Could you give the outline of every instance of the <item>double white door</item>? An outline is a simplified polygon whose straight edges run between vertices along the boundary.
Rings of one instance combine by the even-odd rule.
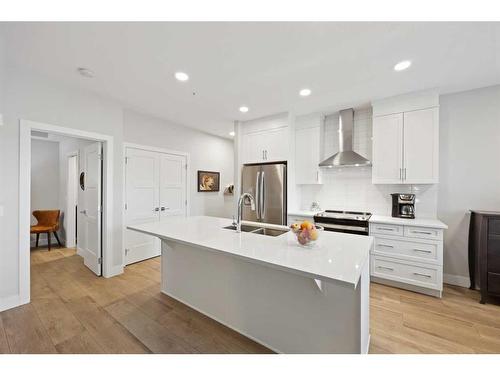
[[[187,213],[186,156],[151,151],[134,148],[126,148],[126,165],[125,182],[126,186],[125,207],[125,225],[139,224],[159,221],[170,216],[185,216]],[[161,251],[160,241],[156,238],[126,229],[125,236],[125,264],[129,264],[160,255]]]

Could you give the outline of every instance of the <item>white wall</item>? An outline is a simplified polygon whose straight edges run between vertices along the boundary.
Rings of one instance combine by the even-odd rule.
[[[190,215],[204,215],[226,217],[232,217],[234,196],[224,196],[223,189],[228,184],[233,183],[233,167],[234,163],[233,142],[230,140],[200,132],[195,130],[133,111],[124,110],[124,138],[127,142],[153,146],[190,153],[190,177],[189,187],[191,207]],[[197,170],[220,171],[220,182],[221,188],[219,192],[197,192],[197,174]]]
[[[0,309],[19,295],[19,245],[18,240],[19,224],[19,120],[23,119],[114,136],[114,188],[113,203],[114,207],[112,232],[113,238],[113,251],[112,268],[121,269],[123,263],[122,232],[124,112],[126,116],[126,131],[127,141],[188,152],[191,154],[191,214],[215,215],[228,217],[231,215],[233,198],[224,196],[222,190],[225,185],[233,182],[233,145],[232,141],[202,133],[182,126],[135,113],[124,109],[124,105],[90,92],[54,83],[51,79],[25,71],[20,71],[11,66],[2,68],[2,46],[0,38],[0,81],[4,79],[4,84],[0,86],[0,108],[4,115],[5,125],[0,128],[0,205],[4,205],[4,217],[0,217],[0,305]],[[198,169],[221,171],[221,191],[217,193],[197,193],[195,176]]]
[[[416,217],[436,217],[437,209],[437,185],[374,185],[371,181],[372,167],[352,167],[350,168],[322,169],[322,185],[303,185],[298,188],[301,209],[309,209],[313,201],[317,201],[323,209],[332,209],[368,212],[383,215],[390,215],[392,203],[390,193],[407,193],[412,192],[417,194],[416,211]],[[367,159],[372,159],[372,118],[371,109],[355,109],[354,124],[353,149]],[[322,132],[323,143],[321,147],[323,158],[330,156],[337,152],[339,147],[338,134],[338,113],[326,117]],[[296,121],[300,121],[299,117]]]
[[[60,172],[59,157],[59,143],[57,142],[32,139],[31,144],[31,212],[35,210],[54,210],[59,209],[59,176]],[[40,245],[46,243],[46,236],[42,235],[40,241]],[[32,224],[36,223],[36,219],[32,215],[31,220]],[[34,235],[31,240],[34,241]]]
[[[123,135],[122,107],[114,102],[91,93],[56,84],[51,80],[37,76],[25,71],[21,72],[9,66],[5,73],[5,100],[4,104],[5,126],[1,129],[0,146],[0,199],[5,206],[5,215],[0,230],[1,245],[0,250],[0,303],[2,298],[14,298],[19,292],[19,246],[18,242],[19,222],[18,202],[19,194],[19,119],[27,119],[62,126],[114,136],[115,146],[114,155],[115,161],[114,168],[115,172],[114,177],[115,188],[113,200],[114,207],[122,207],[122,152],[121,148]],[[114,247],[112,265],[119,268],[122,264],[122,239],[121,235],[122,213],[121,209],[114,209],[113,226]]]
[[[438,215],[441,220],[448,224],[449,228],[445,233],[444,242],[444,273],[468,277],[467,245],[468,241],[469,209],[500,210],[500,86],[492,87],[441,96],[440,101],[440,174]]]

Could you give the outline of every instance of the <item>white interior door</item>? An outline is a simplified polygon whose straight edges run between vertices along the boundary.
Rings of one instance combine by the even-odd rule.
[[[75,207],[77,206],[78,196],[78,157],[75,155],[68,158],[67,189],[67,197],[65,217],[65,227],[66,247],[72,248],[76,246],[76,214]]]
[[[186,214],[187,203],[186,198],[186,159],[184,156],[168,154],[160,154],[160,219],[169,216],[185,216]]]
[[[126,196],[125,225],[139,224],[157,221],[159,220],[159,153],[131,148],[126,148],[126,174],[125,178],[126,190]],[[161,254],[160,241],[156,237],[150,236],[133,231],[125,230],[125,264],[130,264],[142,260],[157,256]]]
[[[84,264],[97,275],[101,276],[102,246],[101,242],[102,192],[102,146],[100,142],[96,142],[84,148],[83,157],[84,162],[85,182],[83,193],[83,200],[82,221],[81,225],[84,226],[85,240],[82,249],[82,255],[84,259]]]

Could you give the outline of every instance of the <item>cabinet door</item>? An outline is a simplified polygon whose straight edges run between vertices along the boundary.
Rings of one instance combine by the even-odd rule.
[[[160,154],[160,158],[159,165],[160,169],[159,176],[160,183],[159,187],[160,205],[160,222],[164,217],[175,216],[186,216],[186,158],[185,156],[168,154]]]
[[[286,161],[288,158],[289,145],[288,140],[288,127],[279,128],[267,131],[263,134],[264,156],[264,161],[267,162]]]
[[[403,163],[402,159],[403,153],[403,113],[394,114],[376,117],[373,118],[373,156],[372,183],[377,184],[399,184],[403,182],[401,178]]]
[[[264,132],[256,132],[256,133],[243,134],[242,145],[243,150],[242,155],[242,162],[243,164],[264,162],[265,146],[266,138]]]
[[[320,127],[311,127],[313,128],[298,129],[295,133],[295,178],[297,184],[320,184],[320,171],[318,165],[320,161],[319,155],[320,137]]]
[[[125,196],[126,208],[124,220],[125,225],[134,225],[159,221],[159,157],[158,153],[150,151],[127,148],[126,153],[125,185],[126,189]],[[159,239],[148,235],[126,229],[124,241],[125,253],[125,264],[129,264],[149,258],[160,255],[160,243]]]
[[[438,127],[438,108],[427,109],[408,112],[404,112],[404,183],[412,184],[423,183],[438,183],[438,144],[439,140]]]

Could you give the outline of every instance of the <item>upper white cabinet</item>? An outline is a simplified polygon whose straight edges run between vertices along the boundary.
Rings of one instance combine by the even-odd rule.
[[[320,127],[318,126],[308,128],[296,129],[295,134],[295,178],[296,184],[321,184],[321,172],[319,167],[320,157]]]
[[[413,95],[406,95],[399,98],[392,98],[382,101],[373,104],[373,157],[372,180],[373,184],[429,184],[438,182],[439,144],[439,111],[437,95],[430,93],[418,93]]]
[[[287,121],[287,117],[279,117],[251,122],[244,125],[242,134],[241,143],[242,151],[241,156],[243,164],[268,162],[287,161],[289,148],[288,135],[289,130]]]

